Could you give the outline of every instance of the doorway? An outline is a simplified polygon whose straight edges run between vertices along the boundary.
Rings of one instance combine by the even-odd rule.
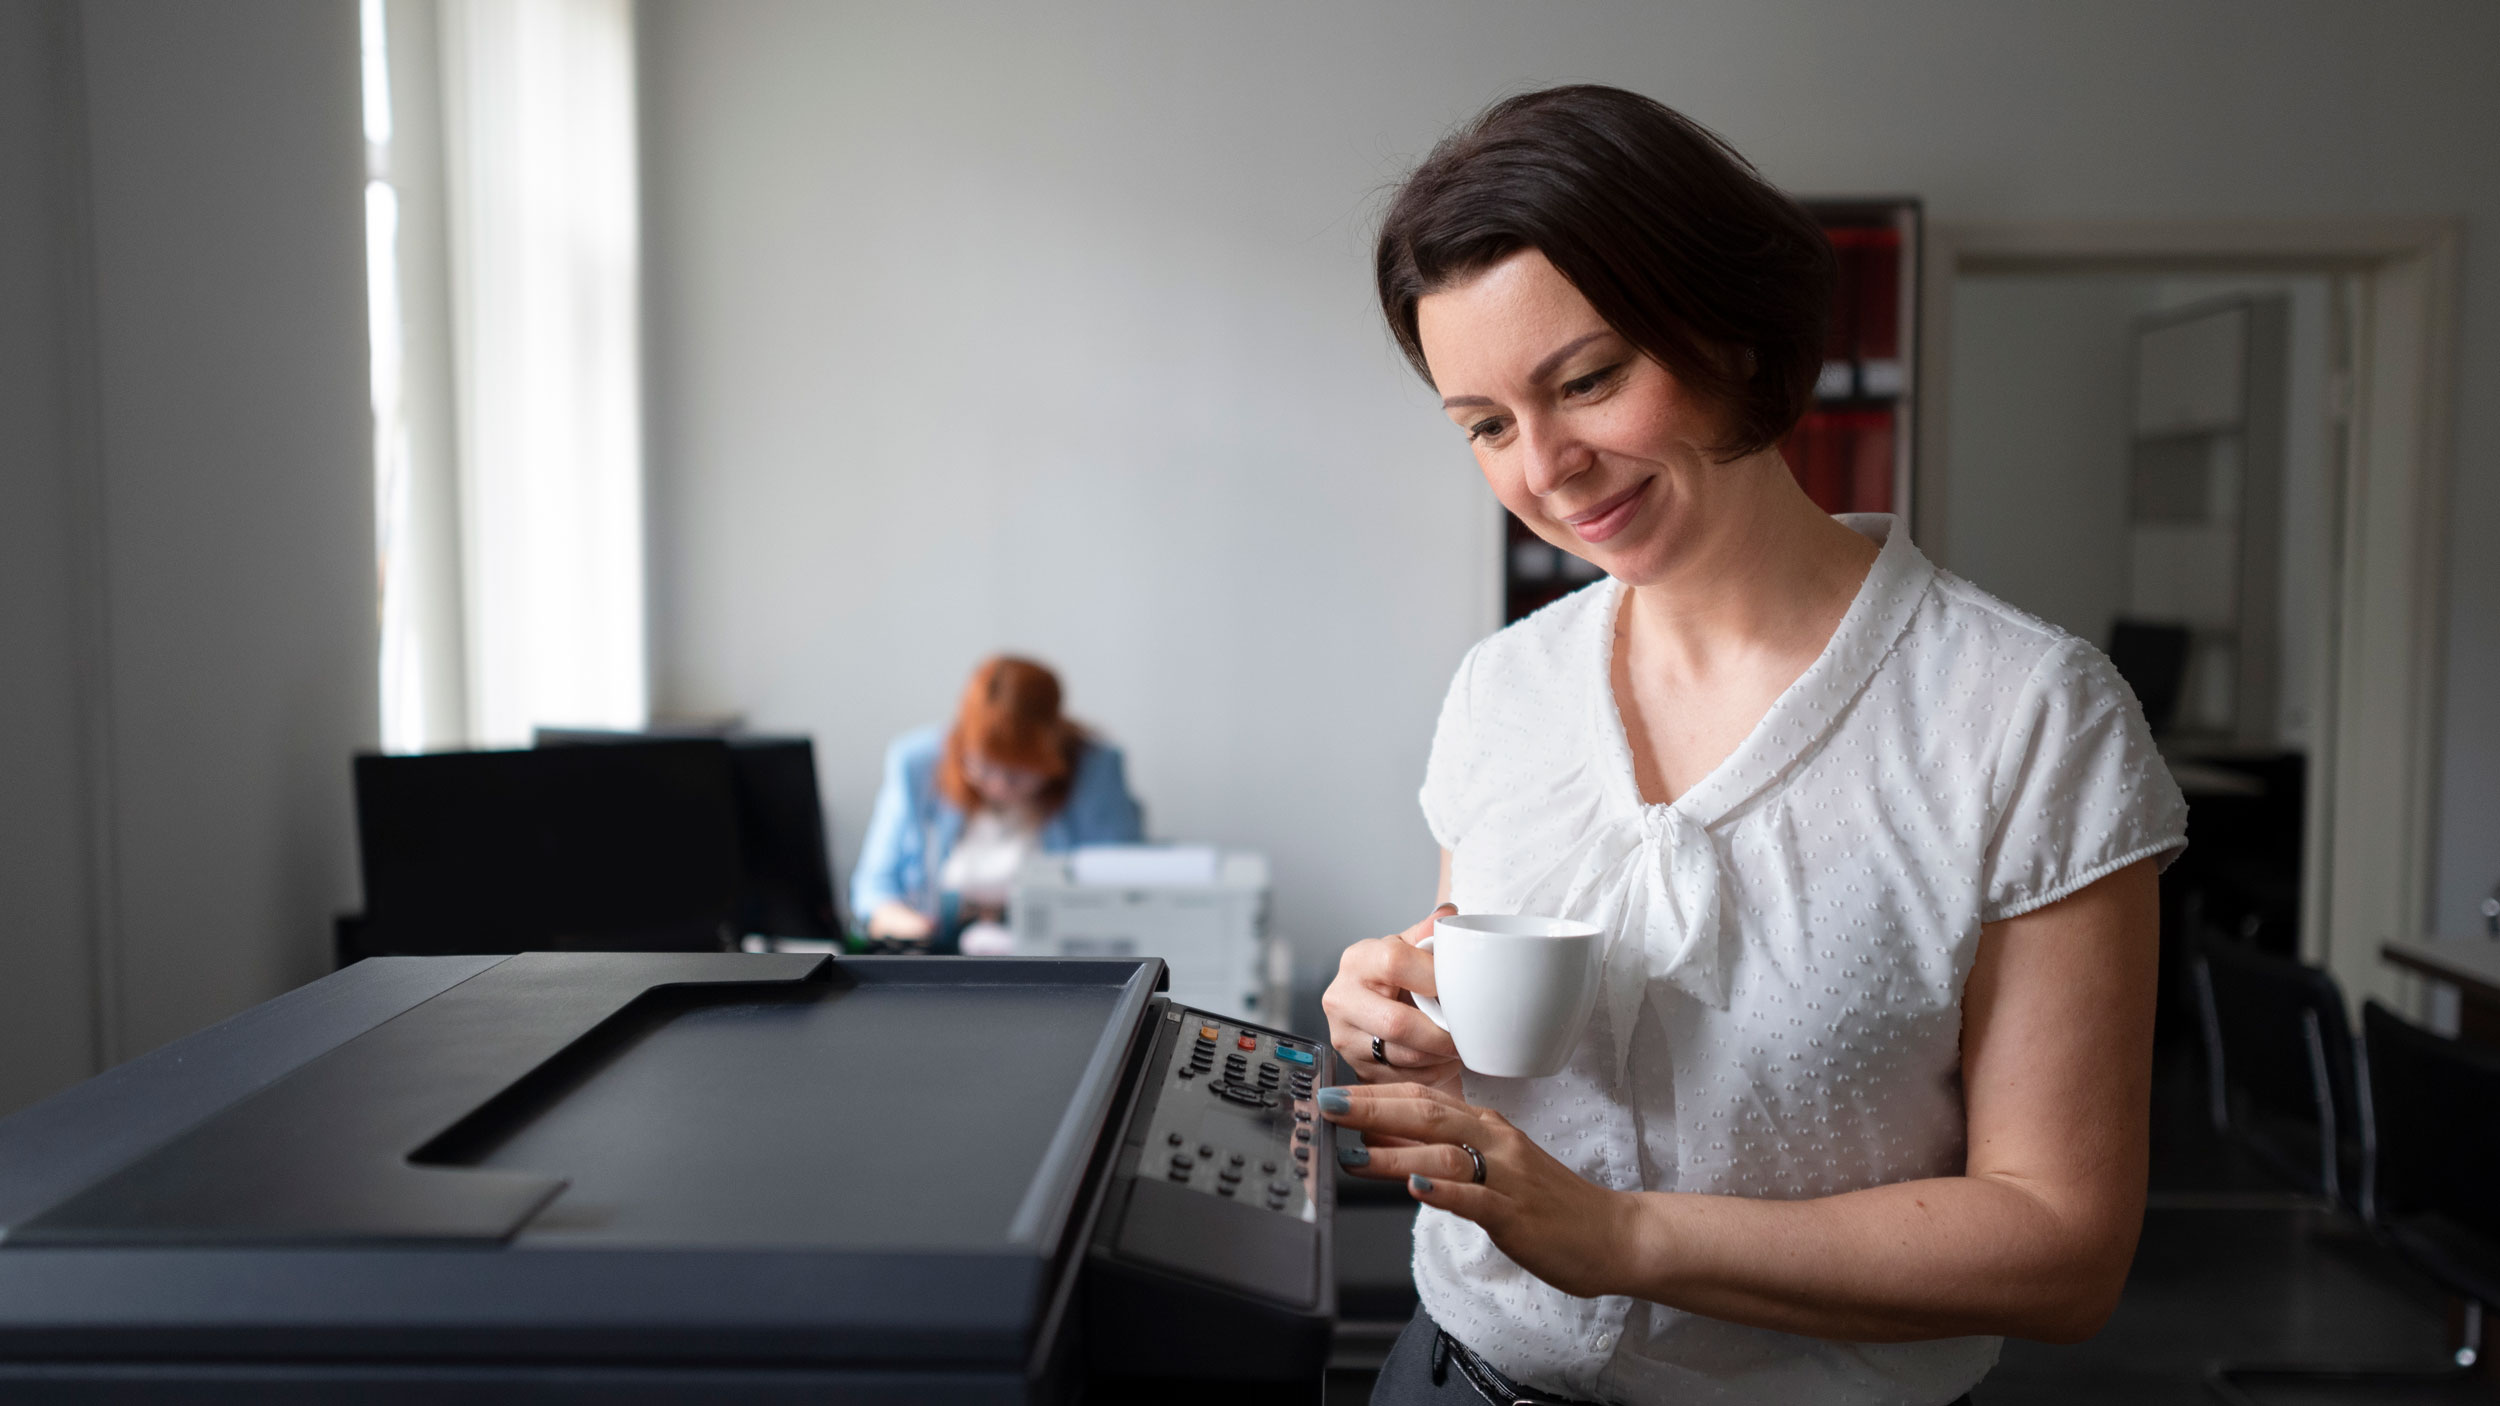
[[[2193,844],[2165,876],[2162,1035],[2167,1044],[2195,1025],[2180,937],[2210,930],[2287,959],[2301,956],[2307,803],[2329,599],[2328,483],[2340,478],[2346,444],[2354,279],[2343,274],[2183,275],[2134,270],[1965,274],[1955,286],[1947,439],[1958,467],[1940,505],[1959,574],[2104,649],[2132,687],[2190,807]]]
[[[2109,650],[2123,625],[2150,626],[2175,663],[2129,639],[2134,674],[2175,675],[2164,751],[2212,816],[2236,795],[2263,814],[2240,828],[2263,858],[2212,922],[2331,970],[2353,1003],[2371,995],[2423,1015],[2421,992],[2378,957],[2384,940],[2424,933],[2430,861],[2449,414],[2459,231],[2453,220],[1933,224],[1923,282],[1926,383],[1912,505],[1917,540],[1941,564]],[[2238,368],[2230,394],[2160,403],[2201,349],[2201,365]]]

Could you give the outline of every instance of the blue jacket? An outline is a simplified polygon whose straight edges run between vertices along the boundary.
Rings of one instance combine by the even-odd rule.
[[[935,779],[945,728],[934,724],[900,736],[886,752],[881,786],[871,814],[851,884],[852,921],[864,925],[869,915],[888,900],[910,901],[922,895],[959,838],[967,817],[937,791]],[[1042,827],[1041,844],[1046,852],[1062,852],[1081,845],[1142,842],[1142,812],[1126,787],[1122,753],[1108,744],[1092,741],[1081,753],[1066,804]]]

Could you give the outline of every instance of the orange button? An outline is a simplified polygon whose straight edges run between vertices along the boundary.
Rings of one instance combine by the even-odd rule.
[[[1238,1044],[1239,1048],[1246,1051],[1255,1050],[1258,1042],[1255,1036],[1246,1034],[1239,1037]]]
[[[1220,1032],[1218,1027],[1210,1024],[1200,1026],[1199,1038],[1209,1041],[1217,1040]]]

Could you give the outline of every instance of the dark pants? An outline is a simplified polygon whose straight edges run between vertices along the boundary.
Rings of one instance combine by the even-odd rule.
[[[1378,1376],[1370,1398],[1370,1406],[1486,1406],[1511,1406],[1514,1400],[1533,1402],[1563,1400],[1521,1392],[1514,1396],[1500,1389],[1508,1383],[1485,1381],[1483,1371],[1471,1373],[1455,1340],[1446,1340],[1435,1322],[1419,1308],[1395,1343]],[[1953,1406],[1971,1406],[1967,1395]]]

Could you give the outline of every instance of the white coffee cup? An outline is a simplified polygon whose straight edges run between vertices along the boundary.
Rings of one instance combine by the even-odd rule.
[[[1574,920],[1523,915],[1459,915],[1439,919],[1419,947],[1433,953],[1438,998],[1410,992],[1417,1009],[1452,1036],[1464,1067],[1477,1073],[1497,1077],[1545,1077],[1561,1072],[1577,1045],[1599,994],[1600,932],[1594,925]]]

